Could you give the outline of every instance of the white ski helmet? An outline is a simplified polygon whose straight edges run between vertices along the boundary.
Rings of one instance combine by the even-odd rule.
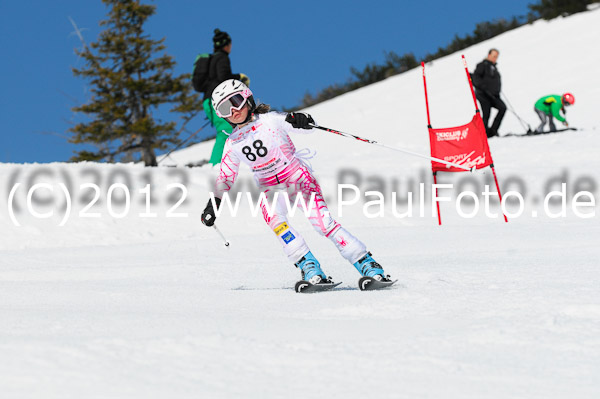
[[[214,89],[211,100],[217,115],[222,118],[229,118],[232,114],[232,109],[240,110],[248,101],[250,107],[248,116],[253,112],[256,105],[255,104],[252,91],[242,82],[234,79],[230,79],[221,83]]]

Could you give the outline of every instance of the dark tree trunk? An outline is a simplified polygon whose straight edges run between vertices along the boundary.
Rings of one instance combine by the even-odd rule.
[[[145,166],[157,166],[157,160],[154,151],[151,146],[151,142],[150,141],[145,139],[142,143],[142,158],[144,162]]]

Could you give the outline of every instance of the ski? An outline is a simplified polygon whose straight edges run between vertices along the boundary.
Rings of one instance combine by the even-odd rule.
[[[314,284],[304,280],[299,280],[295,285],[295,291],[298,293],[312,293],[326,291],[330,290],[336,287],[341,284],[341,282],[335,283],[333,282]]]
[[[519,134],[517,133],[509,133],[502,136],[500,137],[525,137],[542,135],[556,133],[568,131],[576,131],[579,129],[571,127],[567,127],[569,128],[558,129],[554,131],[545,131],[539,132],[533,131],[526,133]]]
[[[533,131],[526,134],[528,136],[533,136],[549,134],[562,132],[569,131],[576,131],[579,129],[572,127],[569,127],[565,128],[557,129],[553,131],[540,131],[542,132]]]
[[[367,277],[365,276],[360,279],[358,283],[360,291],[378,290],[389,287],[399,280],[394,280],[387,279],[383,280],[377,280],[371,277]]]

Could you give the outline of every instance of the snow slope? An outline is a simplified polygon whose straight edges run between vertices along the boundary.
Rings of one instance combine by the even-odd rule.
[[[299,215],[291,218],[329,274],[343,283],[338,291],[315,295],[296,295],[291,288],[300,274],[285,258],[261,218],[252,216],[248,205],[243,204],[237,217],[222,215],[217,225],[232,243],[227,250],[215,232],[198,221],[216,172],[210,168],[162,167],[148,170],[136,165],[65,164],[1,165],[0,230],[0,390],[6,398],[253,397],[463,397],[592,398],[600,395],[600,284],[598,206],[582,211],[588,218],[577,217],[571,206],[574,193],[586,190],[598,196],[600,138],[595,100],[600,96],[597,44],[600,33],[600,9],[552,21],[538,21],[463,51],[472,70],[492,46],[500,49],[499,67],[505,92],[517,112],[533,127],[537,122],[532,105],[539,96],[571,90],[578,100],[567,117],[580,131],[534,137],[491,139],[490,145],[503,191],[517,190],[525,197],[525,214],[508,222],[487,217],[482,208],[473,219],[462,219],[454,208],[457,191],[449,191],[454,201],[442,204],[443,227],[439,227],[427,204],[423,217],[394,218],[389,200],[393,190],[403,197],[408,189],[418,195],[418,182],[430,183],[429,162],[321,132],[293,138],[298,148],[309,147],[318,152],[311,161],[333,211],[338,213],[336,183],[353,182],[363,191],[380,190],[386,195],[385,217],[368,218],[363,215],[364,197],[337,219],[364,241],[387,272],[401,280],[394,290],[366,293],[356,290],[357,272]],[[415,69],[308,109],[320,124],[425,154],[429,153],[421,72]],[[472,118],[473,108],[459,53],[427,65],[432,122],[437,127],[463,124]],[[544,214],[543,197],[567,182],[567,216],[555,219]],[[443,181],[480,192],[491,179],[489,171],[443,176]],[[210,142],[171,155],[163,164],[183,164],[208,157]],[[38,212],[55,212],[49,219],[34,218],[27,210],[27,189],[36,183],[50,183],[33,197],[32,208]],[[507,113],[500,133],[523,131],[516,117]],[[100,199],[90,210],[83,210],[93,199],[93,189],[79,189],[85,182],[98,184]],[[108,189],[115,183],[123,183],[132,198],[126,217],[123,186],[114,188],[109,206]],[[151,184],[153,217],[146,217],[144,186]],[[60,183],[72,196],[71,216],[59,227],[67,207]],[[252,187],[252,178],[244,171],[237,186],[243,191]],[[185,187],[186,201],[171,212],[187,216],[166,217],[184,192],[174,182]],[[13,220],[8,210],[9,193],[19,183],[13,202]],[[81,213],[99,212],[100,217],[83,218]]]

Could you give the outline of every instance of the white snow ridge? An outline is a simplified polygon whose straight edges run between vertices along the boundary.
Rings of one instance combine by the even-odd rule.
[[[600,9],[525,26],[463,51],[472,71],[491,47],[499,48],[503,90],[518,113],[534,129],[538,122],[532,106],[541,95],[573,92],[577,102],[568,112],[569,123],[581,130],[531,137],[492,138],[489,143],[503,190],[522,193],[525,202],[522,216],[509,219],[487,217],[482,206],[472,219],[460,217],[455,207],[457,190],[445,191],[452,201],[441,203],[443,226],[439,227],[427,199],[422,218],[417,208],[411,217],[394,217],[389,194],[394,190],[402,199],[411,190],[418,205],[419,182],[431,183],[430,162],[321,131],[294,139],[298,148],[309,147],[318,151],[311,161],[332,211],[337,212],[337,182],[355,183],[362,197],[336,219],[367,244],[375,259],[399,282],[391,289],[364,293],[357,289],[358,274],[325,239],[318,237],[300,211],[290,222],[302,233],[327,274],[344,283],[332,292],[301,295],[292,290],[301,273],[286,260],[270,229],[242,203],[238,216],[222,215],[216,223],[232,245],[226,249],[217,233],[199,222],[216,172],[208,167],[184,168],[185,163],[206,158],[213,143],[203,143],[170,156],[163,164],[180,165],[149,170],[138,165],[66,164],[1,165],[0,234],[0,398],[223,398],[600,398],[600,228],[597,199],[600,176],[600,134],[598,128]],[[307,109],[319,124],[424,154],[430,153],[421,72],[419,68]],[[460,55],[454,53],[427,66],[432,122],[435,128],[468,123],[474,111]],[[471,173],[441,175],[442,182],[479,192],[493,182],[489,169]],[[363,212],[369,190],[381,190],[386,197],[383,217],[366,217]],[[566,183],[564,215],[559,194],[549,216],[544,210],[544,194],[561,190]],[[508,112],[499,133],[521,133],[524,127]],[[254,184],[246,169],[237,185],[243,191]],[[578,199],[591,206],[574,206],[573,196],[580,191],[595,195]],[[27,189],[36,183],[48,183],[39,187],[28,208]],[[515,212],[517,203],[511,200],[508,211]]]

